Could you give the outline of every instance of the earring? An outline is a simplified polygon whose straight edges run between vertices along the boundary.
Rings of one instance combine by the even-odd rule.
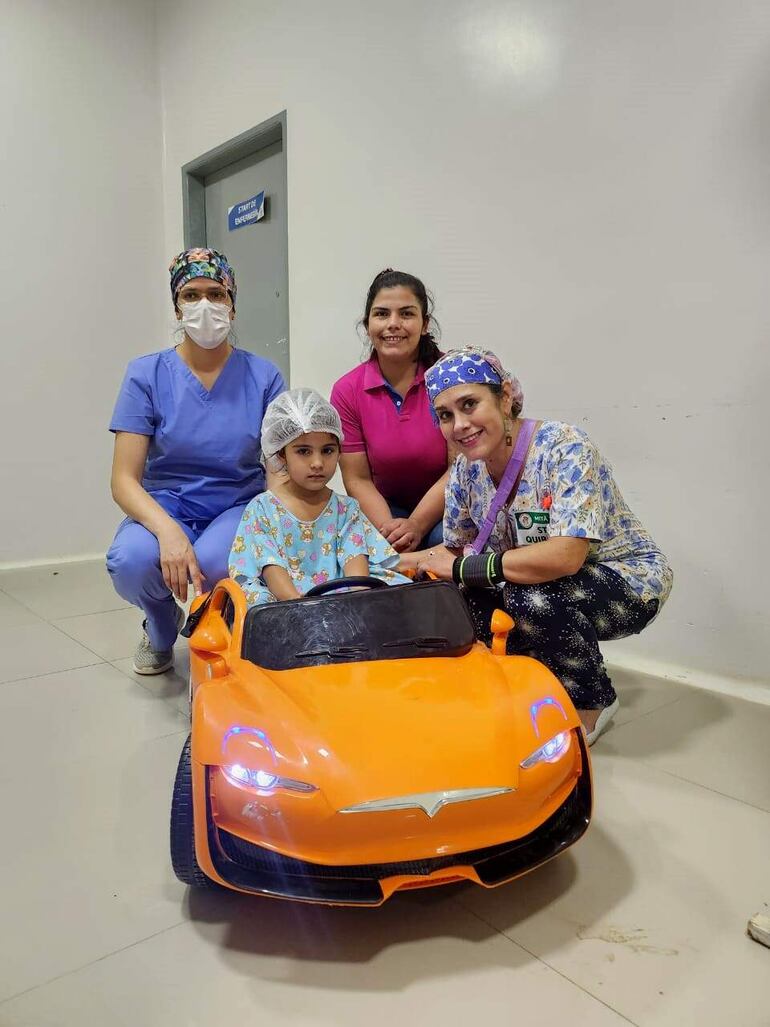
[[[504,420],[505,440],[506,446],[510,447],[512,444],[512,423],[508,417],[505,417]]]

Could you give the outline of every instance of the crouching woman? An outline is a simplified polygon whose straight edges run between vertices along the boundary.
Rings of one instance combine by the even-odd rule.
[[[603,661],[598,642],[641,632],[654,618],[672,590],[672,572],[664,555],[627,505],[606,461],[581,429],[555,421],[534,421],[521,418],[523,395],[518,380],[503,368],[495,354],[473,347],[450,352],[425,372],[426,386],[444,436],[460,453],[453,466],[447,488],[443,527],[444,545],[409,557],[420,569],[463,585],[478,635],[488,641],[491,611],[502,606],[517,622],[509,638],[509,652],[531,655],[547,665],[564,684],[582,720],[590,745],[618,711],[619,703]]]

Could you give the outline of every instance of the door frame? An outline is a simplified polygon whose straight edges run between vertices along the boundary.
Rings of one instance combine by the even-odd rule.
[[[288,226],[288,196],[286,139],[287,113],[285,109],[277,115],[246,131],[189,162],[182,167],[182,188],[184,243],[185,248],[205,245],[206,235],[206,224],[204,182],[208,176],[279,141],[282,143],[284,176],[282,184],[287,206],[287,230]],[[287,255],[286,280],[288,287],[288,259]]]

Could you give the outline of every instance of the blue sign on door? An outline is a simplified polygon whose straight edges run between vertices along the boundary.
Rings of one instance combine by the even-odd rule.
[[[258,194],[242,202],[236,204],[228,208],[228,227],[230,231],[246,226],[264,218],[264,208],[265,194],[263,190]]]

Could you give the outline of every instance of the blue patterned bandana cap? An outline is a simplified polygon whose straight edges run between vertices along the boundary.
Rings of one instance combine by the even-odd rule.
[[[439,395],[447,389],[463,384],[476,384],[499,385],[506,381],[511,383],[515,400],[523,401],[523,394],[518,380],[503,368],[497,356],[493,353],[480,347],[469,346],[461,349],[451,350],[425,372],[425,381],[430,401],[434,403]]]
[[[178,291],[186,282],[200,277],[218,281],[228,289],[234,307],[237,292],[234,271],[224,255],[212,249],[206,248],[193,248],[184,251],[174,258],[169,266],[171,294],[175,304]]]

